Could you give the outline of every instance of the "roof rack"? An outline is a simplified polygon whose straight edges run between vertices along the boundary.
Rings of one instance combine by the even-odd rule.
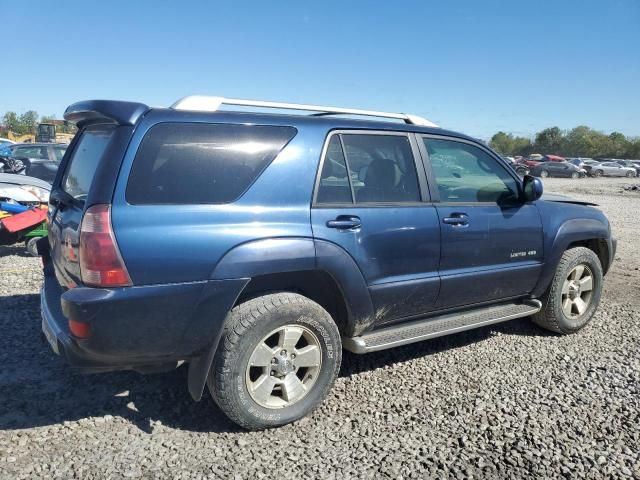
[[[178,110],[201,111],[218,111],[222,105],[231,105],[264,108],[269,108],[289,110],[299,110],[316,112],[320,115],[343,114],[349,115],[368,116],[396,119],[401,120],[408,124],[432,127],[439,127],[435,123],[416,115],[400,113],[394,113],[326,106],[278,102],[255,100],[239,99],[211,96],[187,96],[174,103],[170,108]]]

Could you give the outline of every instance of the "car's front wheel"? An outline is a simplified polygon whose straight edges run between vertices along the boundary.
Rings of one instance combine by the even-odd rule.
[[[238,305],[230,313],[225,323],[225,328],[208,379],[208,385],[213,398],[224,413],[233,421],[246,429],[260,429],[279,426],[292,422],[308,414],[325,398],[337,375],[341,361],[341,342],[338,328],[327,311],[319,305],[306,297],[292,293],[275,293],[254,298]]]
[[[634,172],[630,171],[629,171],[626,173],[626,177],[631,178],[636,176]]]
[[[540,177],[545,178],[549,177],[549,173],[545,170],[542,170],[540,173]]]
[[[580,178],[580,174],[577,172],[573,172],[571,175],[572,180],[573,179],[577,179]]]
[[[592,318],[599,304],[601,295],[603,279],[602,267],[598,256],[591,250],[585,247],[576,247],[565,251],[559,263],[554,277],[550,285],[541,298],[543,306],[541,310],[533,316],[534,322],[544,328],[562,334],[567,334],[576,332],[583,328]]]
[[[601,170],[597,170],[594,172],[594,176],[596,177],[600,177],[603,176],[603,171]]]

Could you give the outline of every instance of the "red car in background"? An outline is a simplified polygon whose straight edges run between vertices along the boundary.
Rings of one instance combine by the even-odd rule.
[[[521,162],[531,168],[536,167],[539,163],[552,161],[555,162],[563,162],[567,160],[563,157],[555,155],[547,155],[533,154],[528,157]]]

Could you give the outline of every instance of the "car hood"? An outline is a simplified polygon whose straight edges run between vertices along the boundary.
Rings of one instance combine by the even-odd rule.
[[[593,206],[599,206],[597,204],[590,202],[578,200],[564,195],[555,194],[551,193],[544,193],[541,198],[541,200],[562,203],[568,203],[580,205]]]
[[[2,173],[0,176],[0,183],[18,185],[28,185],[35,186],[51,191],[51,184],[41,179],[24,175],[16,174],[8,174]]]

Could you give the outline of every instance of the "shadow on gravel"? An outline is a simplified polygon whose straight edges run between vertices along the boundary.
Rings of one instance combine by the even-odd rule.
[[[415,343],[406,346],[360,355],[344,351],[340,377],[347,377],[367,371],[439,353],[451,349],[459,348],[483,341],[495,334],[531,336],[552,336],[553,334],[533,324],[529,318],[523,318],[438,338]]]
[[[33,258],[27,251],[24,243],[20,243],[9,246],[4,245],[0,246],[0,257],[8,256],[10,255],[22,257],[29,257]]]
[[[160,422],[168,427],[197,432],[234,432],[240,430],[221,413],[206,391],[201,402],[195,403],[187,392],[187,367],[163,374],[143,375],[133,372],[121,372],[87,375],[76,374],[50,348],[40,331],[39,294],[0,297],[0,386],[0,429],[24,429],[95,417],[101,423],[105,415],[125,418],[144,432],[151,433],[155,423]],[[341,376],[346,377],[366,371],[482,341],[496,332],[511,335],[545,335],[544,331],[531,324],[527,318],[389,350],[364,355],[344,354]]]
[[[40,331],[39,294],[0,297],[0,381],[0,430],[29,428],[108,415],[125,418],[145,432],[151,433],[155,422],[160,422],[166,426],[190,431],[215,432],[240,431],[220,412],[206,391],[201,402],[193,402],[187,391],[187,368],[181,368],[164,374],[144,375],[133,372],[121,372],[87,375],[76,374],[52,351]]]

